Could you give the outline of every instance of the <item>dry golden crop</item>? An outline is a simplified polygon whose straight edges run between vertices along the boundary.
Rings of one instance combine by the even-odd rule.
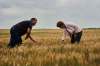
[[[32,35],[33,38],[39,42],[40,43],[33,43],[32,41],[28,40],[25,41],[23,36],[23,44],[21,46],[17,47],[16,47],[12,49],[7,48],[7,46],[9,39],[10,35],[9,34],[9,30],[0,30],[0,66],[100,66],[100,29],[88,29],[84,30],[84,32],[80,44],[71,44],[69,38],[65,39],[67,40],[63,42],[61,42],[62,30],[50,29],[45,30],[39,29],[41,30],[33,30],[31,35]]]

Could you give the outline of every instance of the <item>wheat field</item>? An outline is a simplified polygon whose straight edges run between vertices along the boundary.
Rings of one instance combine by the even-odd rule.
[[[25,36],[22,37],[23,41],[23,44],[20,46],[18,47],[17,45],[16,47],[11,49],[6,47],[9,41],[10,36],[9,31],[10,30],[5,30],[1,29],[0,32],[0,66],[100,66],[100,29],[84,29],[82,39],[80,43],[81,44],[74,43],[76,44],[72,44],[71,45],[70,40],[68,37],[64,42],[61,41],[62,31],[63,30],[53,29],[37,29],[33,30],[31,36],[39,43],[34,43],[28,39],[29,40],[24,40]]]

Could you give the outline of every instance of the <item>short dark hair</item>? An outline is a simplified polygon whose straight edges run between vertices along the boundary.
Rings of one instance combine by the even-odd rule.
[[[59,27],[60,27],[65,24],[61,21],[58,21],[56,26]]]
[[[33,20],[37,21],[37,19],[35,18],[31,18],[31,22]]]

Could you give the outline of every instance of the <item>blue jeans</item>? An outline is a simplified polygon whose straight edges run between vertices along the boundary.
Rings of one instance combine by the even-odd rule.
[[[10,47],[15,47],[16,45],[20,45],[22,42],[21,36],[17,33],[19,32],[13,28],[12,30],[11,28],[10,35],[11,33],[10,41],[8,45]]]
[[[71,43],[76,43],[74,42],[80,43],[81,38],[82,34],[82,30],[81,32],[75,33],[72,35],[71,39]]]

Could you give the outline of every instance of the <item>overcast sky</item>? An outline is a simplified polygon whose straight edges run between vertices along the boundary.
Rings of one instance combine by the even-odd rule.
[[[82,27],[100,27],[100,0],[0,0],[0,28],[9,28],[13,25],[19,22],[24,20],[28,20],[32,17],[36,17],[38,20],[38,22],[36,26],[34,27],[37,28],[56,28],[56,22],[60,20],[67,22],[67,21],[71,21],[75,23],[80,25]]]

